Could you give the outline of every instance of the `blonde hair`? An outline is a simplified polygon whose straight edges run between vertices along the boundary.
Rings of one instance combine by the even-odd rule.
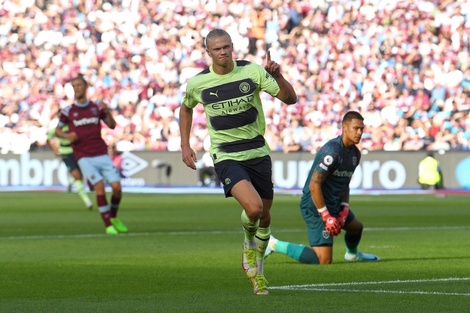
[[[208,46],[206,42],[210,39],[226,36],[231,39],[231,35],[230,37],[229,33],[222,29],[214,29],[210,31],[205,38],[204,43],[206,50]]]

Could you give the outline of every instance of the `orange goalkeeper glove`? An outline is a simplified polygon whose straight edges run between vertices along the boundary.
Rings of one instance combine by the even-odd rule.
[[[338,220],[342,228],[345,225],[347,218],[349,214],[349,207],[348,203],[342,202],[341,205],[341,210],[339,214]]]
[[[318,210],[318,211],[325,225],[325,229],[333,236],[339,235],[341,231],[341,227],[340,223],[335,217],[331,216],[327,208],[325,207],[324,207]]]

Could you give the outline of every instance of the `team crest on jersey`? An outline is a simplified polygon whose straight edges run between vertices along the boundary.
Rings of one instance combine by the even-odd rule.
[[[251,88],[249,84],[246,82],[242,82],[239,86],[239,90],[243,93],[247,93],[249,92]]]
[[[326,155],[323,160],[323,162],[324,164],[329,166],[330,165],[333,163],[333,157],[330,155]]]
[[[352,160],[353,165],[356,166],[358,162],[358,161],[357,157],[353,157]]]
[[[328,239],[330,237],[330,233],[326,230],[323,230],[322,233],[322,235],[324,239]]]

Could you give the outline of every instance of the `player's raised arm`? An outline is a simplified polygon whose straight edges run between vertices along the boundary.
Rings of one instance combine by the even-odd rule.
[[[109,109],[107,105],[104,101],[100,101],[100,106],[102,110],[106,115],[104,121],[109,128],[114,129],[116,125],[116,122]]]
[[[297,95],[294,89],[290,83],[284,78],[281,72],[281,69],[279,64],[271,60],[270,52],[268,49],[267,53],[265,69],[275,79],[279,86],[280,90],[276,97],[280,100],[287,104],[295,104],[297,101]]]

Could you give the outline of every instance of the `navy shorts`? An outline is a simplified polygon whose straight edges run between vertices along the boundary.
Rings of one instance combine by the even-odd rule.
[[[230,190],[235,184],[242,180],[250,181],[262,199],[273,200],[272,162],[270,156],[266,156],[245,161],[225,160],[214,164],[214,168],[222,183],[226,197],[232,197]]]
[[[67,167],[68,171],[71,172],[76,169],[80,170],[79,167],[78,163],[75,158],[74,155],[75,154],[68,154],[66,155],[61,155],[63,161]]]

